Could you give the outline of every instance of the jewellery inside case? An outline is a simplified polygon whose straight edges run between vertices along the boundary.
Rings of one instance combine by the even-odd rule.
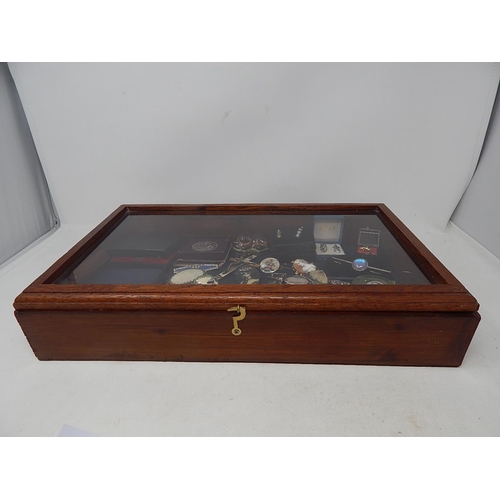
[[[230,226],[214,226],[214,236],[208,230],[206,234],[193,234],[187,237],[177,252],[173,254],[175,261],[170,269],[171,275],[166,282],[170,284],[197,284],[201,285],[234,284],[302,284],[317,285],[324,284],[339,285],[362,284],[394,284],[395,280],[374,276],[384,273],[392,274],[392,270],[371,265],[367,259],[382,263],[388,261],[377,256],[380,243],[380,230],[368,227],[353,226],[349,215],[315,215],[308,218],[302,215],[296,219],[283,220],[263,228],[262,234],[258,224],[241,225],[238,232],[231,232]],[[341,264],[349,264],[350,272],[345,267]],[[164,268],[162,279],[168,271]],[[217,235],[227,231],[227,235]],[[341,258],[347,255],[351,258]]]
[[[318,269],[313,271],[312,271],[307,274],[307,278],[309,278],[313,283],[320,284],[327,284],[328,282],[328,278],[324,271]]]
[[[280,267],[280,263],[277,259],[272,257],[269,257],[261,261],[260,265],[260,269],[263,273],[270,274],[276,272]]]
[[[260,280],[259,273],[255,267],[248,265],[243,265],[236,270],[234,274],[235,274],[235,278],[238,283],[243,284],[258,284]]]
[[[195,283],[202,285],[217,285],[222,278],[224,278],[237,270],[243,266],[247,266],[251,267],[257,265],[252,262],[256,257],[256,255],[252,255],[246,258],[236,259],[238,258],[233,258],[227,269],[215,276],[209,276],[209,278],[202,276],[196,279]]]
[[[357,253],[368,255],[377,255],[380,242],[380,230],[367,228],[360,228],[358,236],[358,244]]]
[[[350,261],[342,259],[335,257],[330,257],[334,261],[339,261],[339,262],[351,264],[352,268],[357,271],[362,271],[367,269],[371,269],[377,271],[388,273],[392,272],[389,270],[383,269],[371,266],[368,265],[368,260],[361,258],[355,259],[354,261]]]
[[[200,278],[203,276],[207,276],[204,271],[200,269],[193,268],[191,269],[185,269],[179,272],[175,273],[169,278],[168,283],[176,285],[177,284],[192,284],[196,282]]]
[[[286,273],[278,273],[274,272],[276,273],[270,274],[268,276],[268,281],[272,284],[282,284],[286,279],[288,277]]]
[[[215,264],[192,264],[188,266],[176,267],[175,267],[173,271],[175,275],[176,274],[182,271],[189,269],[200,269],[204,271],[208,271],[218,269],[219,266]]]
[[[234,253],[238,256],[245,256],[251,253],[260,253],[265,252],[268,248],[268,243],[265,237],[259,234],[255,235],[239,234],[236,240],[233,244]]]
[[[352,268],[356,271],[363,271],[367,269],[368,267],[368,262],[366,259],[358,258],[352,261]]]
[[[285,279],[285,283],[287,284],[294,285],[304,284],[308,284],[310,283],[308,279],[302,276],[292,276]]]
[[[397,281],[387,279],[383,277],[377,277],[370,275],[362,275],[353,279],[352,283],[353,285],[357,284],[368,285],[395,285]]]
[[[292,262],[292,267],[296,274],[303,275],[311,272],[317,270],[317,267],[313,264],[304,260],[305,259],[297,259]]]
[[[318,216],[314,216],[314,231],[313,231],[316,249],[316,254],[318,258],[325,258],[334,255],[346,255],[341,245],[342,236],[345,218],[342,216]]]

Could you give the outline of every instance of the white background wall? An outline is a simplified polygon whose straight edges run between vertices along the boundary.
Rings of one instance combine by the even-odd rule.
[[[477,169],[471,182],[452,217],[453,222],[479,242],[498,258],[500,259],[500,225],[498,221],[500,210],[500,117],[499,96],[497,98],[488,133]]]
[[[500,68],[497,63],[441,64],[315,64],[311,63],[275,64],[83,64],[10,63],[62,223],[97,223],[122,203],[312,202],[384,202],[413,229],[420,225],[444,228],[461,197],[477,163],[499,80]]]

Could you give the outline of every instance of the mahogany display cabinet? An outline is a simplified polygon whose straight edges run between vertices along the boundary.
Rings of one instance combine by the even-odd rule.
[[[120,360],[229,362],[267,362],[436,366],[460,366],[480,320],[477,301],[384,204],[255,205],[126,205],[120,207],[28,287],[14,300],[15,316],[39,360]]]

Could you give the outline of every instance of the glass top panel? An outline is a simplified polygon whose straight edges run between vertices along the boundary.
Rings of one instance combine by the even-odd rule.
[[[86,258],[55,281],[62,284],[191,284],[195,285],[240,284],[256,285],[261,284],[323,284],[340,285],[363,284],[371,285],[416,284],[430,284],[430,282],[376,214],[336,215],[171,215],[133,214],[126,217]]]

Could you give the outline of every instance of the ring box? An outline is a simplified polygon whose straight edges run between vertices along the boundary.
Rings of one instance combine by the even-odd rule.
[[[367,228],[361,228],[359,231],[357,247],[357,253],[362,254],[368,255],[372,255],[376,256],[378,253],[378,248],[380,244],[380,230],[373,229]]]

